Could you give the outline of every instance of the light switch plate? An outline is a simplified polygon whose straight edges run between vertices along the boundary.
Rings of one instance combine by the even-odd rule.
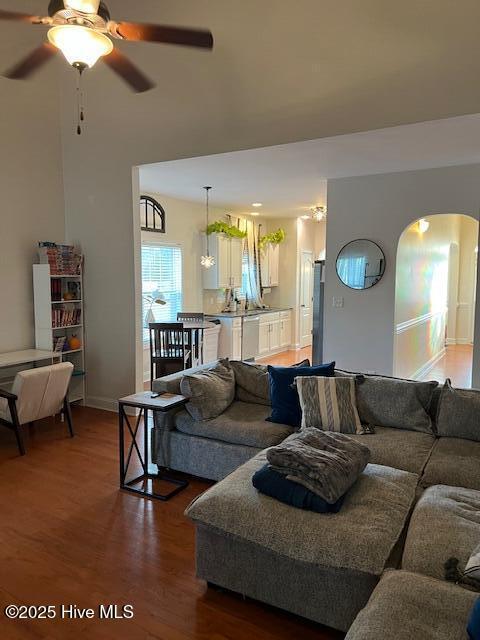
[[[338,308],[343,308],[344,306],[344,298],[342,297],[333,297],[333,307]]]

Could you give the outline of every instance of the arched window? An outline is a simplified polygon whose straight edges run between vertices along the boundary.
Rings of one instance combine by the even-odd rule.
[[[165,221],[166,216],[165,211],[161,205],[153,198],[149,196],[143,195],[140,198],[140,204],[141,226],[142,231],[165,233]]]

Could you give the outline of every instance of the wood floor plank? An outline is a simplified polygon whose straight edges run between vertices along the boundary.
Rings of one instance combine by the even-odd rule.
[[[212,590],[195,577],[194,554],[194,527],[182,514],[190,501],[210,486],[210,482],[191,478],[189,487],[167,503],[147,500],[118,490],[118,430],[116,414],[86,408],[76,408],[73,413],[77,437],[68,439],[65,424],[48,419],[26,432],[27,455],[19,458],[12,433],[0,427],[0,640],[67,640],[79,638],[90,640],[298,640],[333,640],[343,635],[267,606],[229,593]],[[100,604],[134,605],[134,620],[65,620],[9,621],[2,615],[7,604],[74,604],[81,608],[96,607]]]

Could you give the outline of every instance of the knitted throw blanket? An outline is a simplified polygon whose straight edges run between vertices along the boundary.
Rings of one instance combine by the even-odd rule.
[[[269,464],[277,471],[287,476],[287,478],[304,486],[331,504],[335,503],[355,482],[369,461],[370,457],[370,450],[364,445],[340,433],[322,431],[316,428],[309,428],[301,431],[282,443],[267,450],[266,454]]]

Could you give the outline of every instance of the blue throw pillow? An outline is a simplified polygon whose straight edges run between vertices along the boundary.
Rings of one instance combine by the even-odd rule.
[[[474,604],[471,610],[467,628],[467,632],[470,640],[480,640],[480,598],[478,598]]]
[[[268,366],[270,390],[270,396],[272,408],[272,414],[267,420],[271,422],[282,424],[286,424],[296,428],[300,427],[302,414],[297,389],[292,386],[296,377],[303,376],[315,376],[330,377],[334,376],[335,362],[318,366],[306,367],[280,367]]]
[[[320,497],[305,487],[295,482],[288,480],[286,476],[276,471],[266,464],[253,475],[252,482],[254,487],[263,494],[276,499],[284,503],[297,508],[313,511],[319,513],[337,513],[340,509],[344,500],[344,495],[334,504],[330,504]]]

